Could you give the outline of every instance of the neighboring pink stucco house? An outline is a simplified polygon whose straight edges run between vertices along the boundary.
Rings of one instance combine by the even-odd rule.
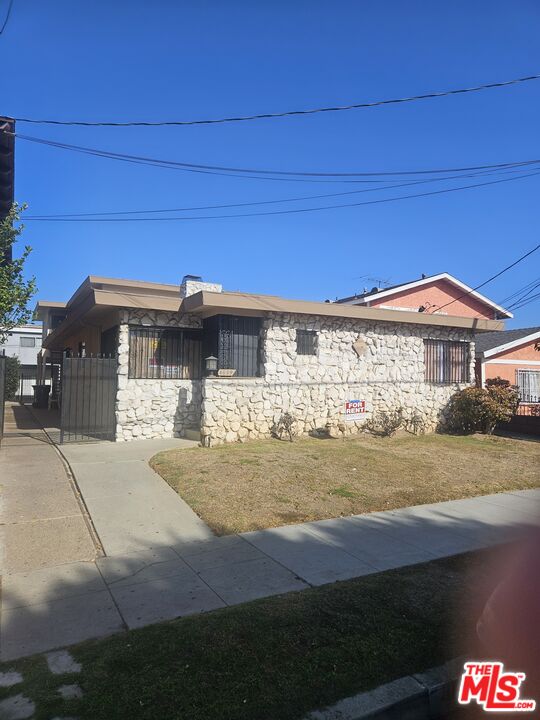
[[[341,299],[336,302],[347,304],[412,311],[419,311],[428,314],[437,314],[488,319],[505,319],[513,317],[512,313],[487,298],[448,273],[442,273],[387,288],[376,288],[357,295]]]
[[[476,376],[478,385],[484,388],[486,380],[499,377],[507,380],[519,388],[522,405],[539,406],[540,402],[540,327],[532,327],[505,331],[486,333],[482,335],[478,334],[475,339],[476,355]]]

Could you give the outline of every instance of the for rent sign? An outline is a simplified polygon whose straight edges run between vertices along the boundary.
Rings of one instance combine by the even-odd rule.
[[[345,402],[345,420],[351,421],[364,419],[366,415],[366,404],[365,400],[350,400]]]

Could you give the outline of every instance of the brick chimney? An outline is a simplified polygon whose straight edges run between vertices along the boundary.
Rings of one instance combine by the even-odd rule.
[[[204,282],[201,276],[191,275],[185,275],[182,280],[180,287],[180,297],[183,299],[200,291],[217,292],[222,292],[222,285],[217,283]]]

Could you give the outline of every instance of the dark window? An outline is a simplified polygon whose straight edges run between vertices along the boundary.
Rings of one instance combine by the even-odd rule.
[[[55,329],[62,323],[66,316],[65,314],[55,314],[51,316],[49,324],[51,331]]]
[[[149,328],[131,326],[130,330],[129,351],[129,378],[177,379],[197,379],[201,377],[202,357],[202,333],[198,331],[169,328]]]
[[[432,383],[445,384],[469,382],[469,343],[439,340],[424,340],[425,380]]]
[[[28,337],[22,336],[20,338],[20,347],[35,347],[36,345],[36,338],[32,337]]]
[[[317,340],[317,334],[315,331],[303,330],[296,330],[296,347],[298,355],[316,355],[317,350],[316,346]]]
[[[204,348],[204,358],[212,355],[218,357],[218,369],[235,369],[237,377],[254,377],[259,375],[260,359],[260,337],[261,319],[256,317],[247,317],[223,315],[218,315],[204,320],[205,343]]]
[[[101,333],[100,348],[100,354],[108,356],[113,356],[117,354],[118,336],[118,326],[114,326]]]

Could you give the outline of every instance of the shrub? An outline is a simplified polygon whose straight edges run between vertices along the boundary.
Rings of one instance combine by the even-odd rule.
[[[486,381],[486,388],[469,387],[456,393],[450,400],[447,416],[449,429],[456,432],[465,433],[480,432],[491,434],[499,422],[509,422],[515,413],[519,402],[519,396],[517,388],[501,378],[496,378]]]
[[[19,385],[20,365],[18,358],[14,357],[6,357],[5,378],[5,400],[15,400]]]
[[[365,423],[365,429],[374,434],[379,436],[386,437],[392,436],[398,429],[402,427],[404,423],[403,408],[401,407],[388,412],[382,411],[378,413]]]
[[[296,421],[293,415],[286,411],[280,418],[273,427],[271,431],[273,436],[282,441],[286,435],[291,443],[295,434],[295,430],[294,426]]]

